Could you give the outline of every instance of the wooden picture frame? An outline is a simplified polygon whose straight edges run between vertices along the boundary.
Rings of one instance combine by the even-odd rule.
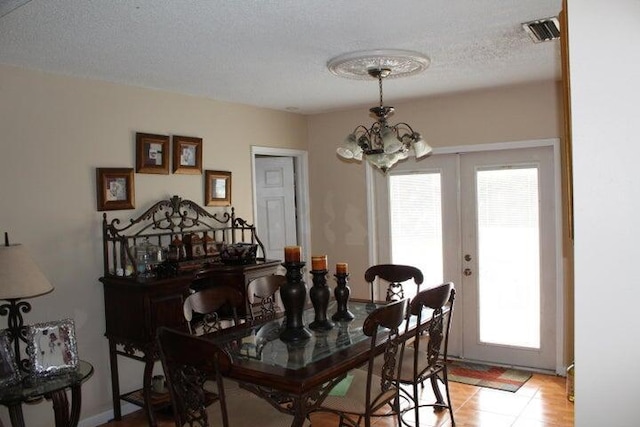
[[[11,344],[11,340],[7,330],[3,330],[0,334],[0,388],[16,384],[21,381],[21,376],[17,362]]]
[[[133,168],[96,168],[96,175],[97,199],[97,211],[135,209],[134,176]]]
[[[202,175],[202,157],[203,143],[202,138],[181,136],[173,136],[173,169],[173,173],[180,174],[187,174]]]
[[[169,136],[143,133],[136,133],[136,172],[140,173],[155,174],[169,174]]]
[[[231,206],[231,172],[207,170],[205,173],[205,206]]]
[[[75,325],[73,319],[64,319],[56,321],[35,324],[30,326],[27,335],[27,352],[30,358],[31,374],[37,377],[54,375],[77,369],[78,361],[77,345],[75,331]]]

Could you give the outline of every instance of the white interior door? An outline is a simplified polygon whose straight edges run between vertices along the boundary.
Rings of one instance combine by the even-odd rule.
[[[450,350],[452,354],[472,360],[553,370],[556,365],[556,218],[553,146],[457,154],[436,155],[418,162],[406,162],[391,171],[386,178],[378,177],[376,184],[378,209],[381,213],[378,224],[380,262],[408,263],[417,266],[425,275],[425,286],[433,286],[444,281],[454,281],[457,292],[456,311]]]
[[[294,173],[294,165],[292,157],[255,157],[255,164],[257,231],[265,247],[265,255],[267,259],[282,259],[285,246],[297,244],[295,196]]]

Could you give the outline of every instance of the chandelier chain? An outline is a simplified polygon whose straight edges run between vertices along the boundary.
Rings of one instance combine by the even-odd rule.
[[[379,90],[380,98],[380,107],[383,107],[383,95],[382,76],[382,72],[378,73]]]

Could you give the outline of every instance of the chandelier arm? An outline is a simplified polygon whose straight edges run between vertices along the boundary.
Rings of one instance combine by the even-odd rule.
[[[363,125],[359,125],[353,130],[352,134],[356,135],[358,131],[360,131],[364,133],[369,133],[369,130]]]
[[[352,133],[355,137],[356,142],[359,147],[364,151],[371,149],[373,144],[371,133],[372,133],[369,129],[362,125],[358,125],[353,131]]]
[[[403,126],[407,128],[411,133],[411,134],[415,134],[415,132],[412,127],[408,124],[404,122],[400,122],[393,126],[395,128],[399,128],[397,127]]]

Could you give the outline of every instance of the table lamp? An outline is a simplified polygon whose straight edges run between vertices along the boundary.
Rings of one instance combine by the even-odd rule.
[[[21,360],[20,341],[27,343],[27,337],[28,327],[24,326],[22,314],[32,311],[30,303],[22,300],[49,293],[54,289],[52,285],[47,279],[22,245],[18,244],[9,245],[7,232],[5,235],[5,244],[0,246],[0,299],[8,302],[0,305],[0,316],[7,316],[8,333],[13,342],[16,361],[22,371],[28,371],[28,359]]]

